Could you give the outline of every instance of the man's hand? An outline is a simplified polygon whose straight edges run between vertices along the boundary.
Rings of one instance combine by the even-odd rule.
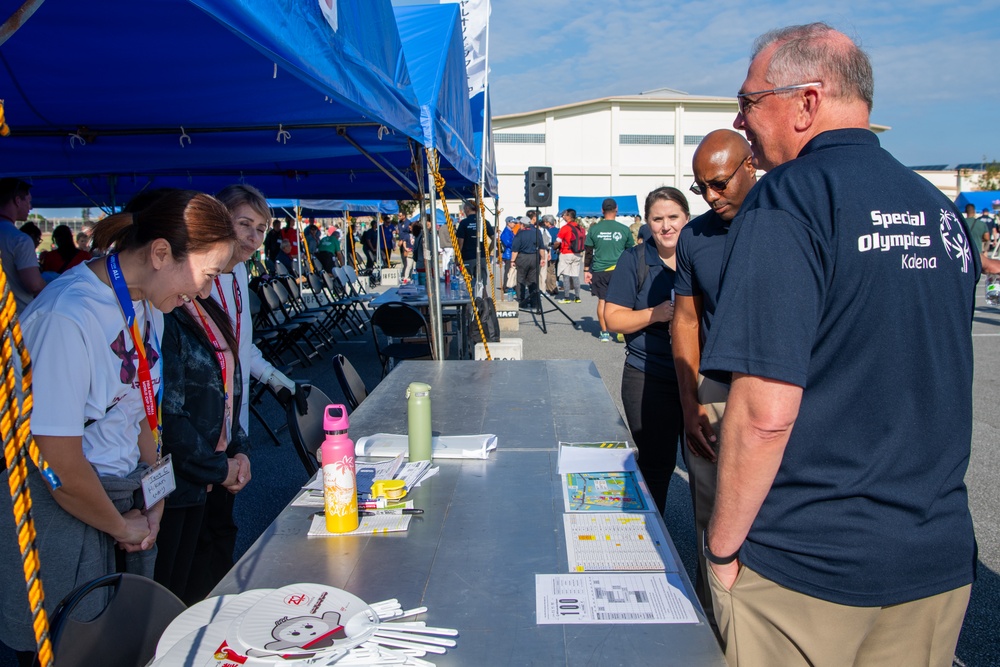
[[[726,590],[731,590],[739,574],[741,565],[738,559],[731,563],[724,565],[717,565],[709,562],[709,566]]]
[[[585,270],[584,274],[584,278],[585,284],[591,284],[592,276],[592,272],[588,270]]]
[[[713,462],[717,462],[717,453],[710,443],[717,443],[717,435],[712,427],[704,406],[696,403],[691,407],[685,406],[683,411],[687,445],[690,452],[695,455]]]

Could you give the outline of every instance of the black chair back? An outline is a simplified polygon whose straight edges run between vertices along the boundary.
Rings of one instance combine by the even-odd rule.
[[[95,665],[146,665],[154,656],[157,643],[165,628],[187,607],[170,590],[150,579],[133,574],[115,573],[98,578],[75,589],[61,601],[52,616],[51,633],[55,663],[61,667],[91,667]],[[106,593],[110,596],[101,613],[90,621],[81,621],[73,618],[73,612],[86,597]]]
[[[357,372],[353,365],[344,355],[338,354],[333,358],[333,365],[336,376],[350,409],[355,410],[368,395],[368,390],[363,380]]]
[[[387,336],[395,338],[414,337],[422,333],[426,334],[428,329],[427,324],[423,316],[418,310],[407,304],[399,302],[388,302],[378,307],[374,312],[371,318],[371,323],[379,328]]]
[[[317,453],[325,437],[323,426],[324,411],[327,406],[335,402],[320,390],[310,385],[301,385],[300,391],[306,392],[305,411],[300,413],[298,401],[290,400],[287,404],[287,423],[293,444],[307,473],[312,477],[319,469]]]
[[[384,377],[388,370],[388,361],[432,357],[432,352],[429,328],[421,313],[410,305],[400,302],[388,302],[378,307],[371,316],[370,320],[376,352],[382,364]],[[403,339],[411,339],[419,337],[424,339],[419,342],[407,341],[393,342],[392,338]],[[384,343],[380,340],[379,331],[388,339]]]

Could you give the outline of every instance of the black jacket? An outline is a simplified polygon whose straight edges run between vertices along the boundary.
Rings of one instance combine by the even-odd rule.
[[[225,408],[222,379],[218,360],[200,325],[173,312],[164,315],[164,331],[162,344],[163,392],[162,409],[163,431],[162,454],[171,454],[177,487],[166,499],[167,507],[186,507],[205,503],[207,484],[221,484],[228,476],[228,459],[246,450],[247,436],[239,424],[242,394],[241,370],[237,354],[233,385],[233,421],[231,442],[226,452],[215,451],[223,426]]]

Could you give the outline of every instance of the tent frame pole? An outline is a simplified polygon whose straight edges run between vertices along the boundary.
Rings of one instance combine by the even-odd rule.
[[[392,174],[373,156],[352,138],[348,135],[345,127],[337,127],[337,133],[343,138],[362,155],[376,166],[381,171],[408,194],[412,198],[417,199],[417,194],[418,186],[414,186],[414,184],[394,166],[389,165],[391,169],[397,173],[397,175]],[[418,182],[422,179],[417,178]]]
[[[439,361],[444,359],[443,332],[443,323],[440,298],[440,285],[438,279],[439,270],[435,190],[429,169],[426,170],[430,210],[427,216],[423,216],[423,207],[426,199],[423,189],[424,156],[418,156],[415,162],[420,190],[419,200],[421,209],[421,220],[425,222],[423,231],[424,259],[429,317],[428,324],[430,328],[433,357]]]

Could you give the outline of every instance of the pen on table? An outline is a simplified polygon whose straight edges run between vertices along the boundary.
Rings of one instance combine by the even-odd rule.
[[[359,511],[359,516],[399,515],[399,514],[412,515],[419,515],[424,513],[424,509],[414,509],[407,508],[403,509],[389,509],[378,511]],[[314,516],[323,516],[325,515],[324,511],[319,511],[314,513]]]

